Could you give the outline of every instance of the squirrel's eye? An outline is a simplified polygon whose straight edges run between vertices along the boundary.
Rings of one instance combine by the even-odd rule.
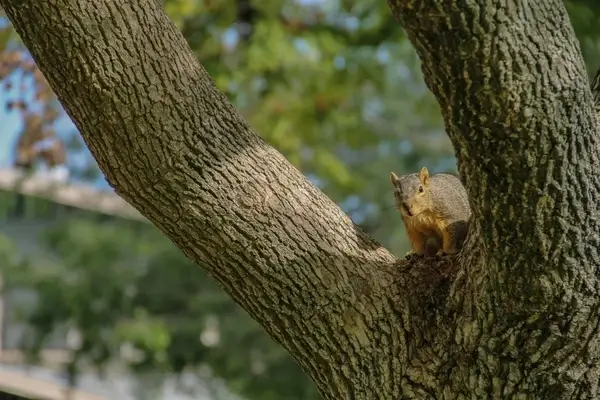
[[[423,191],[423,186],[420,185],[418,189],[421,194]]]

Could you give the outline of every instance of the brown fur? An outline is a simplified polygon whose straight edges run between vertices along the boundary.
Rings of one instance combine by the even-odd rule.
[[[415,253],[427,256],[458,253],[462,247],[468,230],[468,222],[471,214],[466,191],[459,179],[452,175],[446,174],[437,174],[430,176],[427,168],[423,167],[418,174],[411,174],[398,177],[392,171],[391,176],[397,208],[400,212],[405,226],[408,237]]]

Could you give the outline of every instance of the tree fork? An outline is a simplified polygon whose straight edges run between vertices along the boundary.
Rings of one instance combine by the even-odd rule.
[[[598,394],[598,282],[594,271],[598,264],[598,147],[592,103],[577,44],[561,2],[546,0],[535,10],[496,0],[455,2],[444,0],[397,1],[390,5],[420,55],[427,84],[439,100],[474,212],[468,241],[460,256],[429,260],[414,258],[398,261],[354,225],[342,211],[314,187],[276,151],[254,133],[219,92],[156,1],[0,0],[10,19],[79,131],[114,190],[167,235],[187,256],[198,263],[298,361],[328,399],[473,398],[595,398]]]

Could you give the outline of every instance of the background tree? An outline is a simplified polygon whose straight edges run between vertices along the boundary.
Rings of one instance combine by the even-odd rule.
[[[315,177],[324,176],[333,171],[336,173],[331,173],[332,177],[326,178],[321,178],[320,182],[318,182],[323,189],[327,191],[331,191],[335,199],[336,193],[331,188],[336,186],[331,182],[336,182],[336,180],[340,180],[339,191],[340,195],[340,200],[338,200],[342,205],[345,199],[347,201],[349,200],[344,197],[344,193],[352,193],[350,189],[345,188],[347,184],[345,184],[343,179],[340,178],[344,176],[343,172],[340,173],[335,167],[336,166],[335,159],[338,158],[340,159],[337,161],[338,167],[344,160],[343,154],[347,154],[346,155],[350,154],[352,159],[361,159],[361,166],[366,165],[373,165],[373,170],[370,172],[372,173],[376,171],[377,175],[380,175],[382,169],[391,169],[386,167],[379,168],[378,166],[379,164],[372,163],[373,160],[378,160],[381,158],[381,154],[385,154],[386,152],[392,156],[394,156],[398,153],[388,150],[391,146],[392,150],[395,147],[392,145],[387,148],[387,151],[385,145],[381,151],[375,151],[381,148],[381,142],[385,143],[385,137],[377,139],[377,146],[374,145],[367,142],[359,144],[358,149],[353,149],[351,145],[346,144],[341,146],[341,150],[337,152],[335,151],[331,152],[327,151],[323,154],[329,154],[330,159],[334,156],[333,161],[329,160],[330,164],[324,163],[323,164],[323,160],[327,160],[327,157],[320,156],[316,157],[304,154],[307,152],[302,150],[306,148],[311,149],[319,145],[312,144],[309,140],[304,140],[291,150],[286,150],[286,146],[290,146],[289,140],[284,140],[287,138],[283,137],[280,139],[281,143],[278,144],[276,137],[272,138],[268,137],[269,132],[275,131],[275,129],[271,130],[268,124],[273,119],[268,117],[268,112],[265,121],[265,137],[267,137],[271,143],[278,145],[277,147],[282,149],[284,154],[289,157],[293,160],[294,158],[293,153],[297,159],[296,163],[305,171],[310,174],[312,170],[313,171],[319,171],[319,173],[313,172],[311,175]],[[304,116],[304,120],[296,122],[296,124],[303,124],[307,121],[311,121],[311,113],[301,114],[302,108],[298,108],[294,109],[292,106],[289,119],[293,122],[287,123],[295,127],[293,120],[294,116],[299,114]],[[241,91],[244,95],[251,98],[264,100],[265,104],[269,104],[268,102],[269,98],[270,90],[257,89],[255,94],[247,95],[245,91]],[[382,174],[381,187],[383,190],[373,190],[370,192],[381,198],[385,195],[382,194],[384,190],[388,191],[387,190],[387,178],[384,177],[387,173],[383,175]],[[302,81],[303,79],[296,78],[303,72],[309,71],[304,64],[304,68],[297,69],[290,68],[288,72],[290,76],[294,76],[298,81]],[[572,4],[570,10],[572,11],[572,15],[576,16],[578,11],[587,10],[586,5],[584,4]],[[254,72],[254,74],[250,74],[245,80],[241,78],[240,82],[260,82],[260,80],[254,81],[255,76],[259,76],[260,78],[262,72],[259,70]],[[334,132],[344,132],[344,124],[339,122],[336,126],[335,118],[330,115],[327,117],[334,120],[334,124],[336,127]],[[270,59],[274,59],[273,54],[279,55],[278,50],[273,53],[265,52],[263,49],[263,54],[267,54],[268,57],[259,57],[258,60]],[[367,56],[361,59],[364,63],[372,63],[373,55],[375,53],[370,53],[366,52]],[[362,210],[362,214],[369,214],[363,210],[369,210],[368,206],[369,204],[368,200],[364,200],[360,203]],[[352,182],[360,182],[360,176],[355,174],[353,169],[353,177]],[[265,85],[264,81],[268,80],[269,83],[274,81],[276,79],[271,75],[263,80],[263,86]],[[252,122],[253,126],[260,127],[260,120],[256,121],[252,121],[252,117],[249,117]],[[249,37],[245,39],[247,41],[252,39],[257,31],[257,30],[252,29],[252,33]],[[360,107],[352,110],[353,114],[351,115],[360,115],[361,113],[356,111],[359,110],[360,112]],[[270,38],[276,37],[273,33],[274,31],[269,31],[267,36]],[[316,80],[308,74],[306,80],[310,82]],[[285,104],[286,97],[282,97],[282,93],[287,93],[284,91],[279,94],[279,100],[283,99]],[[324,140],[326,147],[328,144],[326,143],[338,143],[339,138],[331,142],[327,142],[327,140]],[[311,129],[298,129],[298,131],[307,132],[310,134]],[[385,89],[383,84],[381,88],[377,87],[375,88],[385,93]],[[403,144],[402,140],[396,140],[399,148]],[[257,86],[260,88],[259,84],[255,85],[247,84],[247,87],[250,88]],[[394,132],[394,137],[387,139],[393,143],[396,132]],[[210,65],[210,62],[204,60],[200,58],[206,65]],[[271,71],[269,66],[265,66],[265,71]],[[297,59],[293,59],[294,60],[289,64],[293,66]],[[387,21],[389,21],[391,26],[396,26],[392,24],[389,16]],[[283,46],[282,48],[288,49],[292,46]],[[586,14],[582,13],[580,15],[587,18]],[[307,127],[298,125],[298,128],[305,128]],[[359,216],[361,215],[361,212],[354,212]],[[252,93],[251,89],[245,89],[250,93]],[[236,101],[236,106],[243,110],[243,107],[239,107]],[[393,131],[389,130],[385,133],[389,134]],[[294,86],[289,84],[284,86],[285,87]],[[372,103],[364,102],[374,107]],[[308,102],[298,102],[303,103],[302,107]],[[321,77],[321,74],[316,74],[315,76]],[[398,137],[401,137],[402,132],[400,132]],[[369,185],[374,188],[377,185]],[[586,39],[585,33],[582,37]],[[327,52],[322,51],[321,54],[323,53],[327,54]],[[377,91],[371,93],[379,94]],[[290,131],[296,133],[296,130],[292,130]],[[417,133],[421,134],[424,132],[420,131]],[[347,197],[352,198],[352,196],[345,195]],[[261,42],[265,43],[265,40],[261,40]],[[248,104],[252,103],[249,100],[247,103]],[[363,173],[362,168],[359,173]],[[586,49],[585,44],[582,48]],[[303,90],[299,93],[304,94]],[[370,175],[364,175],[368,178]],[[307,160],[311,160],[310,164],[306,159]],[[247,24],[251,22],[243,22]],[[393,66],[393,62],[389,64]],[[327,76],[327,74],[323,74],[323,76]],[[310,135],[306,138],[310,139]],[[587,43],[582,40],[582,43]],[[264,131],[260,130],[261,134]],[[390,90],[390,97],[392,92]],[[289,36],[285,36],[286,39]],[[591,48],[588,45],[587,48]],[[322,57],[326,59],[328,57]],[[342,73],[337,75],[343,75]],[[217,78],[217,84],[219,81]],[[340,112],[336,110],[338,114]],[[347,158],[351,158],[348,155]],[[373,101],[372,97],[370,100]],[[389,41],[390,36],[388,36]],[[347,68],[350,70],[352,68]],[[282,118],[281,120],[286,120]],[[370,138],[372,136],[367,136]],[[421,162],[423,160],[418,160]],[[588,44],[591,42],[587,42]],[[329,89],[327,92],[329,93]],[[371,176],[375,176],[374,174]]]

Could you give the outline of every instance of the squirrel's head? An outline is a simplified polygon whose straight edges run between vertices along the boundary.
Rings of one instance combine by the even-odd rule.
[[[430,202],[429,173],[426,167],[423,167],[419,173],[404,175],[398,177],[395,173],[391,172],[390,178],[394,189],[394,194],[397,208],[404,217],[411,217],[419,214],[424,211],[427,211],[431,206]]]

